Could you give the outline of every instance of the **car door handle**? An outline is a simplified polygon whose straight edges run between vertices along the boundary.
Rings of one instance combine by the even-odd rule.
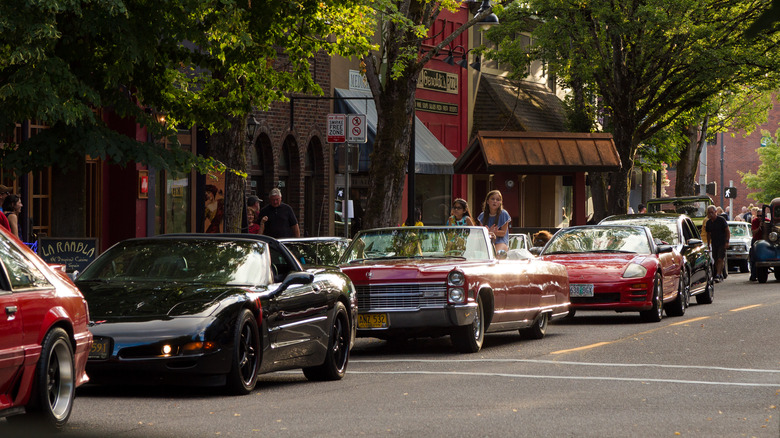
[[[12,306],[6,306],[5,309],[7,315],[11,315],[15,314],[18,310],[18,307],[14,305]]]
[[[311,286],[314,292],[320,292],[322,288],[319,284],[315,284]]]

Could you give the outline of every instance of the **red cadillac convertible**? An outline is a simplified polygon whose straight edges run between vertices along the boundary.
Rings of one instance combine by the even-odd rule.
[[[545,335],[549,319],[566,316],[569,310],[569,289],[567,273],[562,265],[532,259],[516,259],[503,254],[497,255],[485,227],[403,227],[365,230],[357,234],[340,261],[340,267],[351,279],[357,290],[358,300],[358,336],[391,339],[450,335],[454,345],[462,352],[478,352],[482,347],[485,333],[516,330],[528,338],[541,338]]]
[[[683,315],[687,301],[685,295],[678,292],[685,289],[685,278],[680,274],[684,263],[682,255],[672,246],[657,244],[649,229],[643,226],[609,225],[571,227],[561,230],[549,241],[540,254],[542,260],[561,263],[567,267],[570,285],[570,296],[572,311],[589,310],[639,311],[643,320],[656,323],[662,319],[664,308],[669,315],[678,316]]]
[[[29,428],[60,429],[67,423],[72,410],[76,387],[88,381],[85,368],[93,337],[88,330],[89,317],[86,302],[80,292],[63,272],[53,270],[19,240],[8,234],[0,227],[0,342],[0,417],[9,417],[9,421],[23,420],[20,425],[24,431],[24,436],[37,436],[39,431]]]

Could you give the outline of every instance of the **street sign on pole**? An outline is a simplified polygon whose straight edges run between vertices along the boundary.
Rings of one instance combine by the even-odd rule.
[[[367,137],[366,114],[347,114],[347,126],[346,141],[349,143],[367,143]]]
[[[328,114],[327,119],[327,143],[342,143],[346,142],[346,121],[347,117],[346,114]]]
[[[724,190],[724,197],[727,199],[731,199],[736,198],[737,194],[737,190],[736,187],[726,187]]]

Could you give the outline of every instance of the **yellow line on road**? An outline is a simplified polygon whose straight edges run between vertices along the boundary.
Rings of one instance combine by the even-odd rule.
[[[585,346],[570,349],[551,352],[550,354],[562,354],[576,351],[580,351],[598,347],[601,346],[613,343],[615,341],[610,341],[612,342],[601,342]]]
[[[710,318],[708,316],[704,316],[702,317],[694,318],[692,319],[674,323],[670,324],[669,325],[669,326],[673,326],[686,324]]]
[[[736,312],[748,309],[762,306],[762,304],[755,304],[753,305],[747,306],[740,308],[732,309],[729,311]]]

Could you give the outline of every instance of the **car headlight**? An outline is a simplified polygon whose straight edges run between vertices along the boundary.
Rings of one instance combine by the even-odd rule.
[[[773,243],[774,243],[778,241],[778,233],[774,231],[770,233],[769,234],[769,241]]]
[[[639,278],[643,277],[647,274],[647,270],[644,266],[637,264],[633,263],[628,265],[623,274],[623,278]]]
[[[455,271],[451,271],[448,275],[448,284],[452,286],[461,286],[464,284],[465,280],[465,276],[461,271],[453,270]]]
[[[448,301],[452,303],[459,304],[465,302],[465,298],[466,296],[463,288],[457,287],[449,289],[448,294]]]

